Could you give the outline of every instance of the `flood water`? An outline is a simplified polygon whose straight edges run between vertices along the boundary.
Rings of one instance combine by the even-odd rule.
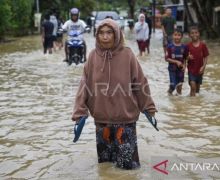
[[[159,133],[152,127],[142,114],[137,124],[137,128],[139,155],[141,163],[141,169],[130,171],[120,170],[110,163],[98,164],[97,160],[95,138],[95,126],[91,116],[87,121],[80,139],[75,145],[72,141],[73,137],[72,129],[74,123],[70,120],[75,96],[83,66],[68,66],[62,62],[64,51],[58,51],[51,55],[43,55],[41,47],[40,36],[25,37],[9,43],[0,45],[0,161],[0,179],[83,179],[124,179],[128,180],[143,179],[152,179],[149,169],[152,169],[151,158],[155,156],[162,156],[169,157],[178,156],[200,157],[206,159],[211,158],[220,158],[220,58],[219,43],[208,43],[210,55],[200,95],[193,98],[189,98],[189,89],[186,73],[182,96],[168,96],[166,92],[169,84],[167,67],[167,63],[164,61],[161,40],[155,34],[151,41],[151,54],[144,58],[139,60],[144,72],[148,78],[153,98],[157,106],[158,112],[156,116],[158,120]],[[210,175],[202,175],[194,173],[190,173],[177,179],[220,179],[220,171]],[[138,54],[136,43],[131,33],[126,32],[126,43]],[[94,36],[90,35],[85,35],[89,51],[94,45]]]

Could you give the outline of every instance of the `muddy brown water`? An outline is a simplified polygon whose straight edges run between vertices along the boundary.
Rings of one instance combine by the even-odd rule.
[[[180,158],[185,156],[206,158],[220,158],[220,67],[220,58],[219,43],[208,43],[210,55],[200,95],[193,98],[188,97],[189,90],[186,73],[182,96],[168,96],[166,92],[168,87],[168,77],[167,64],[163,59],[161,40],[155,35],[151,42],[151,54],[139,61],[149,81],[153,97],[158,109],[157,118],[160,131],[156,132],[142,114],[137,124],[138,144],[141,168],[133,171],[124,171],[116,168],[111,163],[97,164],[95,137],[95,127],[91,116],[87,121],[80,139],[75,145],[72,141],[73,137],[72,130],[74,123],[70,120],[74,98],[78,85],[83,66],[68,66],[62,62],[64,55],[63,51],[58,51],[50,55],[43,55],[41,48],[40,36],[25,37],[12,42],[0,45],[0,161],[0,179],[16,178],[21,179],[152,179],[150,169],[152,169],[151,158],[155,156],[163,156],[168,157],[179,156]],[[220,178],[220,171],[213,174],[203,175],[195,173],[187,173],[179,178],[187,179],[207,179]],[[132,35],[126,32],[126,43],[137,53],[137,46]],[[89,51],[94,45],[94,36],[86,35]]]

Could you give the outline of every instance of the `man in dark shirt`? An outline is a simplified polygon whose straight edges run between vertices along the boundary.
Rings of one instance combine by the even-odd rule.
[[[50,22],[50,18],[49,14],[46,14],[45,17],[45,19],[42,25],[42,39],[44,51],[44,54],[48,53],[47,52],[48,49],[49,54],[52,54],[53,42],[53,38],[52,34],[53,32],[54,26],[52,22]]]
[[[169,8],[167,8],[165,12],[165,17],[163,18],[161,23],[162,23],[163,39],[163,44],[165,55],[166,53],[166,49],[168,44],[172,43],[172,35],[174,31],[174,30],[176,27],[176,21],[172,16],[172,10]]]

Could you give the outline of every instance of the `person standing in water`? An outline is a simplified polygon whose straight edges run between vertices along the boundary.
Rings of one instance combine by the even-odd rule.
[[[146,46],[148,54],[150,54],[150,42],[152,31],[152,22],[151,18],[148,17],[148,13],[146,9],[142,8],[140,11],[141,14],[142,12],[145,16],[145,21],[148,25],[149,29],[149,35],[147,40],[146,41]]]
[[[116,163],[116,166],[123,169],[135,169],[141,166],[140,165],[137,143],[136,126],[136,121],[138,120],[140,112],[148,111],[151,116],[153,116],[157,110],[151,96],[148,82],[135,56],[130,48],[124,46],[124,38],[119,26],[113,19],[104,19],[98,27],[96,33],[96,45],[89,55],[88,60],[85,64],[83,74],[76,97],[72,120],[77,122],[80,119],[89,115],[88,110],[94,119],[96,127],[96,138],[98,161],[99,163],[108,162]]]
[[[163,37],[163,44],[164,52],[166,55],[166,50],[168,45],[171,43],[172,43],[172,37],[174,30],[175,28],[176,30],[176,21],[172,16],[172,10],[169,8],[168,7],[165,11],[165,15],[162,20],[161,25],[162,25]]]
[[[42,24],[42,36],[43,50],[44,54],[46,54],[48,50],[49,54],[52,54],[53,42],[53,32],[54,26],[52,22],[50,22],[50,16],[51,15],[47,14],[45,15],[45,19],[43,23]]]
[[[53,49],[55,52],[58,45],[57,44],[57,36],[58,26],[58,22],[56,16],[55,10],[52,10],[52,12],[50,16],[50,22],[52,22],[54,26],[53,32],[52,36],[53,34],[52,38],[53,36]]]
[[[186,45],[182,44],[181,42],[183,35],[183,34],[180,29],[175,29],[172,37],[173,41],[172,43],[168,45],[167,50],[166,61],[169,63],[168,68],[170,81],[170,85],[168,90],[168,94],[171,95],[176,88],[177,94],[177,95],[181,95],[182,93],[182,84],[184,81],[184,74],[186,66],[186,60],[188,55],[188,51]]]
[[[190,96],[195,96],[197,92],[198,94],[200,91],[200,86],[202,83],[203,77],[208,59],[209,52],[207,47],[205,43],[200,40],[200,33],[198,27],[194,26],[195,27],[191,27],[190,30],[189,35],[191,39],[191,42],[187,45],[189,50],[188,63],[188,74],[190,89]]]
[[[149,29],[148,25],[145,21],[145,16],[144,14],[140,14],[138,20],[139,21],[135,23],[135,28],[134,26],[136,37],[136,38],[139,50],[139,55],[137,56],[139,56],[145,55],[146,46],[146,42],[149,38]]]

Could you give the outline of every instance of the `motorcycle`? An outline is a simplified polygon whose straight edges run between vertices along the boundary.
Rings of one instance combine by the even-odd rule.
[[[80,63],[84,63],[86,61],[85,44],[81,37],[79,36],[82,35],[82,34],[90,31],[90,28],[87,27],[84,31],[81,32],[76,30],[71,30],[68,34],[69,38],[70,37],[67,41],[67,48],[68,56],[66,62],[67,60],[68,65],[72,65],[70,64],[75,63],[77,66]]]
[[[80,63],[84,63],[86,61],[85,52],[85,45],[83,41],[79,36],[85,32],[81,32],[73,30],[68,33],[69,37],[71,37],[68,41],[67,39],[68,56],[67,62],[70,66],[73,62],[74,63],[77,65]]]

